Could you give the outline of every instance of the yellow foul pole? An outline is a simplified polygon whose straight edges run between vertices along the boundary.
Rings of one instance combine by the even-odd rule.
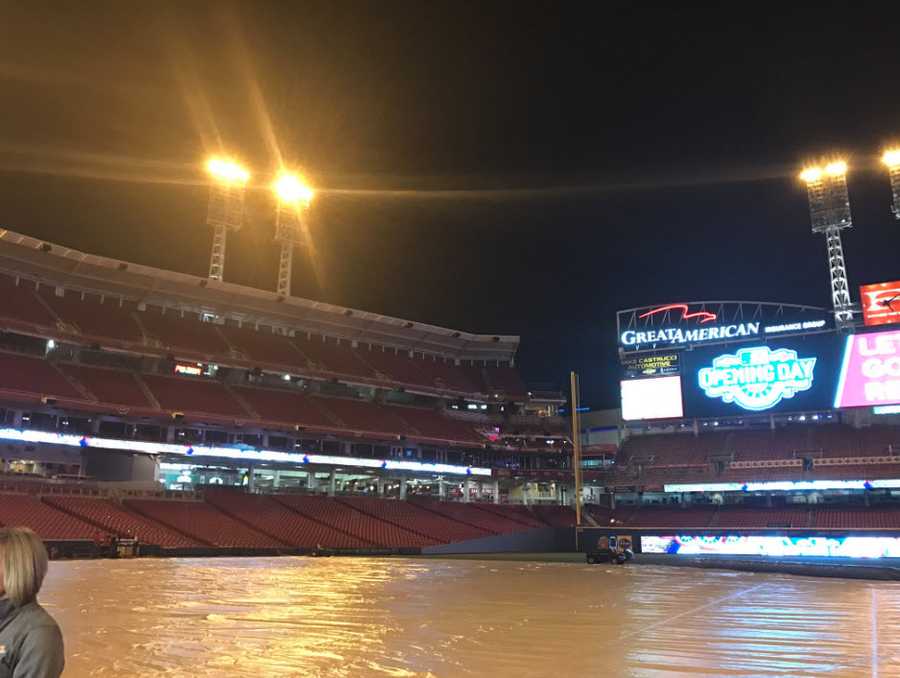
[[[571,388],[571,407],[573,454],[573,464],[575,488],[576,527],[580,527],[582,523],[582,479],[581,456],[580,418],[579,409],[579,381],[578,376],[573,370],[570,374]]]

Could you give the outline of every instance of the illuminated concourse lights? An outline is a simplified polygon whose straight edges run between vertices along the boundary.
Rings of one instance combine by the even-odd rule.
[[[844,160],[834,160],[822,166],[811,166],[804,169],[799,176],[807,186],[810,214],[813,233],[823,233],[826,239],[828,264],[830,276],[833,307],[837,325],[846,325],[852,323],[853,315],[840,232],[852,225],[846,177],[848,167]]]
[[[290,297],[292,271],[292,259],[295,246],[303,243],[302,217],[314,197],[314,192],[301,175],[286,172],[282,172],[276,179],[272,187],[277,199],[276,227],[275,240],[281,244],[277,282],[277,294],[282,297]]]
[[[882,162],[888,168],[892,192],[892,211],[896,219],[900,220],[900,147],[886,149],[882,156]]]
[[[229,230],[239,231],[243,223],[246,186],[250,177],[249,172],[234,160],[223,157],[212,157],[207,161],[206,168],[212,180],[210,184],[210,196],[206,223],[214,228],[214,235],[210,259],[209,278],[221,281],[224,276],[224,271],[227,235]]]

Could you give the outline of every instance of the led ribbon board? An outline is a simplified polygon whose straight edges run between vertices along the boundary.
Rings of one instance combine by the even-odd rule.
[[[791,398],[799,392],[810,390],[813,384],[813,375],[817,357],[799,358],[796,350],[785,348],[772,350],[767,346],[741,348],[735,354],[725,354],[715,357],[711,366],[701,368],[698,373],[699,386],[708,398],[719,398],[726,403],[733,403],[746,410],[763,411],[773,407],[786,398]]]
[[[176,455],[195,458],[201,457],[230,459],[244,462],[259,461],[290,463],[299,465],[316,464],[387,470],[402,470],[427,473],[481,476],[491,477],[492,469],[439,463],[345,457],[287,452],[254,448],[250,446],[231,447],[198,445],[196,446],[83,436],[26,429],[0,428],[0,439],[34,443],[41,443],[71,447],[94,448],[147,453]]]
[[[900,537],[842,536],[824,536],[726,535],[662,535],[662,536],[641,536],[642,553],[690,555],[694,556],[709,555],[787,557],[893,558],[900,557]]]

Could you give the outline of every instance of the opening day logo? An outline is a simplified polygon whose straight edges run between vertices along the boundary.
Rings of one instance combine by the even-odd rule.
[[[795,350],[784,348],[772,350],[767,346],[740,348],[735,354],[723,354],[713,359],[712,366],[701,368],[698,373],[699,386],[709,398],[721,398],[724,403],[733,403],[746,410],[759,411],[770,409],[786,398],[791,398],[797,393],[809,390],[813,384],[813,373],[817,358],[800,358]]]

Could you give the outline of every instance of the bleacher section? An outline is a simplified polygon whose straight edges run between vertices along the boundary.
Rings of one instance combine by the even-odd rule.
[[[128,510],[120,504],[111,500],[98,498],[71,496],[55,496],[45,498],[44,501],[54,507],[66,512],[121,538],[137,539],[141,543],[156,545],[167,549],[200,547],[201,543],[179,532],[152,521],[143,516]]]
[[[216,379],[139,374],[128,370],[53,362],[35,357],[0,352],[0,371],[4,376],[0,389],[8,392],[12,398],[25,402],[36,402],[45,397],[79,402],[80,410],[92,407],[131,410],[141,414],[181,412],[187,416],[227,422],[258,420],[274,425],[299,426],[312,430],[365,432],[392,438],[400,436],[462,444],[480,445],[485,441],[470,424],[429,409],[378,404],[370,401],[305,395],[294,390],[225,385]],[[156,400],[162,411],[148,398],[148,394]]]
[[[185,359],[198,359],[240,367],[255,366],[275,370],[309,372],[317,376],[334,376],[342,379],[444,393],[477,396],[500,394],[509,399],[525,399],[528,392],[514,367],[474,367],[457,365],[447,359],[432,355],[415,354],[365,343],[353,348],[348,340],[301,332],[292,337],[274,333],[271,327],[252,328],[203,321],[194,313],[148,305],[144,306],[113,294],[108,296],[45,285],[38,287],[29,280],[0,275],[0,327],[79,343],[128,349]]]
[[[174,412],[208,414],[225,419],[249,419],[252,415],[243,408],[222,383],[212,380],[205,380],[190,378],[164,377],[157,375],[143,375],[141,378],[164,410]]]
[[[249,495],[231,491],[207,493],[207,500],[229,516],[242,520],[258,531],[290,546],[308,549],[365,549],[372,546],[371,542],[360,539],[302,515],[270,497],[261,495]]]
[[[371,497],[342,497],[341,501],[363,513],[434,540],[445,543],[457,542],[488,536],[492,533],[479,527],[468,525],[430,511],[406,501],[387,501]]]
[[[101,402],[133,408],[153,409],[153,405],[147,398],[139,383],[135,373],[128,371],[105,368],[66,364],[60,364],[59,368],[64,374],[84,387]]]
[[[443,502],[420,498],[415,498],[410,501],[425,509],[463,523],[494,534],[501,534],[519,532],[532,528],[518,521],[507,518],[497,513],[480,509],[478,505],[454,502]]]
[[[896,427],[878,426],[856,429],[844,424],[817,424],[781,427],[775,430],[741,430],[649,435],[633,435],[623,444],[616,458],[615,483],[619,485],[657,485],[669,482],[737,482],[763,480],[835,479],[870,479],[900,476],[900,442]]]
[[[20,278],[17,285],[15,280],[6,276],[0,276],[0,316],[11,320],[26,327],[57,329],[58,323],[57,318],[40,302],[35,293],[35,285],[31,282]]]
[[[53,507],[32,496],[21,494],[1,494],[0,499],[0,524],[7,526],[26,526],[32,528],[43,540],[88,540],[98,543],[107,542],[113,537],[110,533]]]
[[[176,312],[170,311],[164,315],[157,310],[149,309],[137,316],[148,337],[168,351],[183,355],[211,360],[216,356],[227,356],[230,349],[215,325],[208,322],[202,322],[195,316],[187,315],[183,318]]]
[[[32,398],[49,397],[79,400],[84,399],[84,395],[73,386],[54,365],[42,359],[7,353],[0,353],[0,373],[3,377],[0,381],[0,389],[16,393],[29,394]]]
[[[292,495],[274,495],[275,499],[287,507],[315,521],[326,525],[378,547],[387,548],[415,548],[441,543],[439,539],[425,536],[380,520],[368,514],[364,513],[337,499]]]
[[[146,499],[130,499],[125,501],[126,507],[152,520],[205,544],[223,548],[268,548],[277,549],[287,545],[271,537],[255,530],[244,523],[229,516],[205,502]]]
[[[91,343],[110,344],[142,344],[144,339],[141,329],[134,316],[136,306],[133,302],[125,301],[112,297],[102,299],[96,295],[79,293],[68,291],[61,297],[57,295],[54,288],[43,286],[39,291],[40,298],[68,328],[72,328],[80,333],[81,337]]]

